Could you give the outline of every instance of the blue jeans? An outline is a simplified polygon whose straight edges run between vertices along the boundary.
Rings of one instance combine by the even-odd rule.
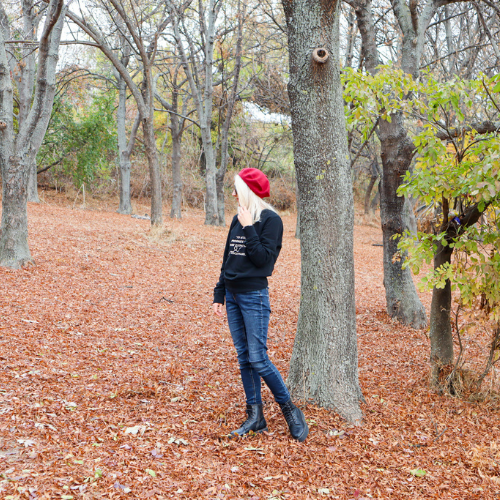
[[[290,400],[290,395],[280,374],[267,355],[267,338],[269,319],[271,313],[268,289],[260,290],[242,293],[232,293],[226,290],[226,308],[229,328],[237,354],[247,404],[261,404],[261,378],[263,379],[271,391],[277,403],[285,403]]]

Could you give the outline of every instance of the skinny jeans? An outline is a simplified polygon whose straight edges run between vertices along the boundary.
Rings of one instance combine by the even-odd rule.
[[[246,397],[247,404],[261,404],[261,378],[263,379],[271,391],[277,403],[283,404],[290,400],[290,394],[278,370],[270,360],[267,353],[267,339],[269,319],[271,313],[268,288],[260,290],[234,294],[226,289],[226,308],[229,328],[237,354],[242,382]]]

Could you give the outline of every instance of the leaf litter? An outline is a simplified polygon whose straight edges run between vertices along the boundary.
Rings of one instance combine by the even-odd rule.
[[[245,404],[227,322],[211,315],[212,290],[218,276],[227,228],[206,228],[202,212],[189,209],[180,221],[167,221],[168,238],[150,238],[148,222],[116,214],[111,210],[77,211],[55,203],[29,206],[31,251],[37,265],[15,272],[0,268],[0,499],[201,498],[213,499],[406,498],[497,498],[500,493],[500,453],[498,407],[437,395],[428,389],[429,342],[424,332],[411,330],[390,319],[385,312],[381,248],[372,244],[381,240],[381,231],[371,224],[355,227],[356,295],[360,382],[366,402],[362,405],[365,417],[363,427],[350,427],[333,412],[307,403],[304,409],[312,431],[304,444],[291,440],[279,410],[266,387],[263,393],[270,432],[235,441],[226,436],[244,420]],[[283,375],[287,375],[299,307],[300,287],[300,246],[294,237],[295,217],[286,214],[283,250],[270,283],[272,309],[268,343],[270,355]],[[430,294],[421,294],[428,309]]]

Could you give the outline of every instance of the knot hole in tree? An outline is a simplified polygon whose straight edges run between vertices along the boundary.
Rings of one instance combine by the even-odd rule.
[[[328,60],[329,54],[329,53],[326,48],[322,47],[320,47],[313,50],[312,57],[313,59],[316,63],[323,64]]]

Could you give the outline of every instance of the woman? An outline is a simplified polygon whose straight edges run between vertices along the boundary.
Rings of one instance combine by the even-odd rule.
[[[302,411],[292,403],[290,395],[280,374],[267,355],[267,335],[270,312],[270,308],[267,277],[271,275],[282,244],[283,225],[281,219],[274,209],[261,199],[269,196],[270,184],[264,173],[255,168],[244,168],[235,178],[235,188],[233,194],[239,201],[238,215],[233,218],[227,239],[219,281],[215,287],[213,309],[215,314],[221,316],[225,299],[229,327],[237,354],[247,405],[247,419],[239,429],[231,432],[232,437],[242,436],[252,431],[257,433],[269,430],[264,417],[261,395],[261,378],[265,381],[282,410],[293,438],[301,442],[305,440],[309,430]]]

